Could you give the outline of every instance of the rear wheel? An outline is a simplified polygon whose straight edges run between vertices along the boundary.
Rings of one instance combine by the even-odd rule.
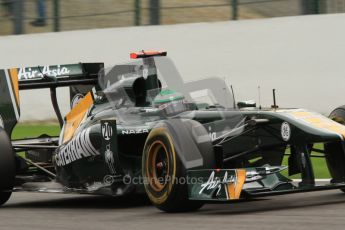
[[[208,137],[207,133],[201,124],[195,121],[168,120],[158,127],[153,129],[148,136],[144,148],[142,165],[143,175],[146,180],[145,187],[146,192],[149,198],[154,205],[161,210],[168,212],[184,212],[198,210],[204,203],[196,201],[190,201],[188,198],[188,186],[187,182],[186,169],[181,158],[185,154],[190,154],[187,149],[199,152],[203,159],[203,164],[202,168],[215,168],[215,161],[213,148],[210,140],[200,143],[198,143],[195,137],[202,135]]]
[[[345,182],[345,155],[344,151],[343,144],[342,142],[337,142],[333,143],[326,143],[324,147],[325,149],[325,155],[328,168],[330,173],[332,177],[332,182],[336,183],[339,182]],[[331,112],[329,118],[343,125],[345,125],[345,106],[341,106],[343,107],[338,107],[338,108]],[[345,192],[345,189],[340,189],[344,192]]]
[[[1,150],[0,155],[0,205],[1,205],[7,202],[10,197],[12,192],[10,191],[13,189],[15,176],[15,160],[12,146],[7,134],[1,127],[0,129],[0,146]]]

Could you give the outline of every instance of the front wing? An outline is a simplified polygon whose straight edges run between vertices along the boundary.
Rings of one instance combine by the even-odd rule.
[[[311,185],[305,186],[301,184],[300,185],[285,177],[279,172],[287,168],[283,166],[271,167],[267,167],[236,169],[213,169],[191,170],[187,171],[187,178],[189,199],[207,202],[226,202],[243,199],[266,196],[287,194],[292,193],[306,192],[326,190],[337,189],[345,189],[345,183],[331,183],[323,185]]]

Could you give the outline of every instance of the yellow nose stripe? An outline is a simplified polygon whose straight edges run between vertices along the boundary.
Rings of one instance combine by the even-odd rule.
[[[306,111],[298,111],[294,112],[289,113],[296,119],[298,119],[306,122],[312,126],[319,129],[323,129],[329,131],[334,132],[341,135],[345,138],[345,126],[338,123],[330,119],[319,114]]]

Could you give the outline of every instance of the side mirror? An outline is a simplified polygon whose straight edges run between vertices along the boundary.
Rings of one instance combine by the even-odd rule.
[[[237,107],[240,108],[255,108],[256,106],[256,102],[252,100],[247,100],[249,101],[241,101],[237,103]]]

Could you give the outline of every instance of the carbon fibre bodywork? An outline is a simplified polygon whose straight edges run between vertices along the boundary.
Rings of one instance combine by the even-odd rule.
[[[142,184],[136,184],[126,183],[126,178],[139,178],[141,173],[142,150],[149,132],[163,120],[151,111],[144,110],[140,107],[130,109],[132,118],[143,122],[139,125],[132,126],[120,122],[116,123],[113,108],[109,104],[96,101],[90,108],[86,117],[83,122],[78,128],[73,138],[59,147],[55,156],[57,172],[57,180],[67,188],[77,188],[86,192],[98,193],[114,195],[121,195],[129,191],[143,192]],[[219,109],[189,110],[176,115],[172,119],[194,120],[202,124],[205,129],[209,131],[209,135],[213,140],[215,146],[221,146],[221,157],[222,161],[219,165],[220,168],[244,168],[261,167],[266,164],[274,166],[281,165],[285,149],[289,146],[306,150],[308,145],[321,142],[342,142],[345,129],[340,125],[319,114],[299,109],[280,110],[275,109],[265,110],[245,109],[239,110]],[[224,132],[224,126],[234,125],[242,126],[249,121],[263,121],[262,123],[247,125],[242,131],[233,133],[227,137],[233,140],[221,143],[217,143]],[[187,157],[182,158],[184,164],[188,170],[200,169],[203,165],[203,160],[200,154],[190,152]],[[291,163],[290,170],[291,174],[300,173],[306,176],[304,183],[313,185],[312,167],[304,171],[299,167],[299,163]],[[108,161],[105,141],[106,137],[107,124],[112,126],[112,135],[113,141],[110,149],[112,156],[110,161],[114,166],[110,166]],[[290,128],[289,139],[284,139],[282,135],[282,124],[288,124]],[[77,147],[79,142],[81,152],[87,154],[80,156],[73,156],[74,152],[78,151]],[[280,178],[279,182],[289,182],[286,178]],[[62,158],[68,159],[64,163],[60,163]],[[250,163],[251,159],[260,159]],[[298,157],[297,154],[290,158]],[[235,156],[246,153],[239,157]]]

